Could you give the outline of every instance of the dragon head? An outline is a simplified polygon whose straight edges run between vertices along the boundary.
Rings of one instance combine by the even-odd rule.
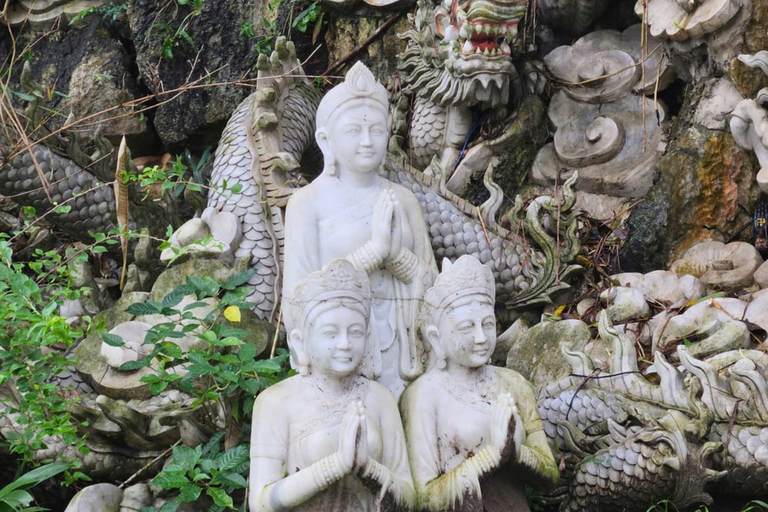
[[[415,19],[415,30],[409,30],[402,37],[408,40],[408,46],[401,67],[408,92],[416,93],[442,105],[464,104],[468,106],[479,105],[484,108],[498,107],[507,101],[511,79],[516,73],[512,60],[514,43],[518,34],[518,26],[525,13],[527,0],[445,0],[437,6],[425,0],[420,0]]]

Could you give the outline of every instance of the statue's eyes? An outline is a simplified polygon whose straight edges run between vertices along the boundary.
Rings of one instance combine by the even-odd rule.
[[[375,127],[370,131],[375,135],[381,135],[385,134],[385,130],[380,127]]]
[[[337,335],[337,331],[333,329],[326,329],[321,331],[321,333],[324,337],[331,338],[335,337]]]
[[[474,326],[474,322],[464,322],[460,324],[459,323],[458,330],[462,332],[467,332],[471,331]]]
[[[490,321],[486,321],[483,325],[483,328],[488,330],[496,328],[494,322]]]
[[[352,331],[351,329],[350,335],[354,337],[363,337],[365,333],[364,332],[362,329],[353,329]]]
[[[356,134],[360,133],[360,128],[356,126],[349,126],[345,129],[345,133],[352,134]]]

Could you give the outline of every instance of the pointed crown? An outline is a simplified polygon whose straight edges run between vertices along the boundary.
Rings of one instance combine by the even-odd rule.
[[[360,305],[365,311],[366,318],[370,318],[370,311],[372,296],[371,286],[366,272],[359,270],[350,262],[344,259],[337,259],[332,261],[321,270],[311,273],[306,280],[295,287],[294,295],[290,300],[294,320],[302,327],[312,311],[317,306],[321,304],[344,302],[351,302]]]
[[[423,326],[436,324],[441,313],[459,298],[467,296],[474,296],[480,299],[488,299],[492,305],[495,301],[495,281],[491,269],[472,255],[464,255],[452,264],[446,257],[443,261],[442,270],[436,279],[433,285],[425,294],[421,313]]]
[[[326,126],[331,115],[345,103],[357,99],[369,99],[379,103],[384,111],[388,112],[388,95],[384,86],[379,83],[371,72],[363,63],[358,61],[346,74],[344,82],[332,88],[323,98],[318,107],[316,117],[316,128]]]

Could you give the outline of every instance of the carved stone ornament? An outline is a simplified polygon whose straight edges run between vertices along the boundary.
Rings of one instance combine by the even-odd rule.
[[[99,6],[105,3],[105,0],[5,0],[7,12],[7,23],[14,27],[28,24],[33,30],[46,30],[58,22],[64,24],[75,15],[86,9]]]
[[[402,425],[395,400],[388,389],[362,376],[370,346],[371,309],[372,291],[368,275],[348,261],[336,258],[324,270],[311,273],[294,291],[290,307],[297,322],[289,334],[289,346],[299,365],[299,374],[272,386],[259,394],[254,405],[250,460],[250,511],[257,512],[292,510],[353,512],[382,510],[382,502],[404,507],[412,505],[413,490]]]
[[[663,39],[671,39],[675,41],[681,41],[703,37],[720,29],[736,15],[744,2],[740,0],[638,0],[635,6],[635,12],[639,17],[647,18],[651,36]],[[644,5],[647,5],[647,13],[644,12]]]
[[[434,367],[407,387],[400,402],[419,509],[463,511],[484,510],[483,502],[494,503],[498,510],[528,511],[523,481],[526,477],[545,486],[554,485],[558,478],[558,469],[547,442],[536,405],[533,387],[516,371],[488,365],[496,344],[496,325],[494,311],[494,281],[490,269],[471,256],[463,256],[453,264],[444,259],[443,270],[425,296],[422,308],[420,326],[422,334],[431,344],[435,360]]]
[[[572,46],[562,46],[552,51],[545,59],[546,66],[561,84],[560,90],[555,93],[549,106],[549,116],[556,128],[554,140],[539,152],[532,171],[532,182],[544,185],[553,185],[562,169],[579,171],[579,189],[591,193],[622,197],[643,197],[652,185],[655,165],[664,149],[666,113],[663,104],[645,96],[667,86],[674,74],[659,42],[651,38],[647,41],[648,55],[642,55],[641,26],[635,25],[622,32],[605,30],[591,33],[581,38]],[[567,171],[560,179],[569,175]]]

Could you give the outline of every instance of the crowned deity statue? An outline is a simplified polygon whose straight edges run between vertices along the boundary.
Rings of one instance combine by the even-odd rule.
[[[432,347],[435,363],[427,372],[408,386],[400,401],[418,509],[434,511],[508,511],[523,512],[529,510],[524,489],[525,484],[550,488],[557,484],[559,472],[547,441],[532,385],[515,371],[488,365],[496,343],[496,324],[494,312],[495,286],[491,270],[472,256],[462,256],[453,264],[444,259],[442,272],[425,295],[421,311],[420,328]]]
[[[373,294],[370,323],[371,333],[365,367],[366,374],[384,385],[398,398],[407,383],[423,372],[427,358],[425,349],[418,338],[415,322],[423,293],[434,281],[437,270],[420,204],[412,192],[386,179],[382,167],[389,139],[387,126],[388,98],[386,90],[363,64],[358,62],[347,74],[344,82],[330,90],[321,101],[316,116],[316,140],[324,155],[324,170],[311,184],[295,192],[287,205],[283,289],[284,300],[291,300],[297,283],[335,258],[344,258],[369,275]],[[284,310],[286,330],[291,332],[297,319]]]
[[[367,274],[345,259],[335,259],[322,271],[311,273],[295,290],[289,306],[294,319],[294,327],[289,334],[299,373],[263,391],[254,403],[251,442],[250,490],[249,507],[252,512],[297,511],[371,512],[410,509],[413,499],[413,490],[402,425],[395,400],[387,388],[361,375],[371,326],[372,289]]]

